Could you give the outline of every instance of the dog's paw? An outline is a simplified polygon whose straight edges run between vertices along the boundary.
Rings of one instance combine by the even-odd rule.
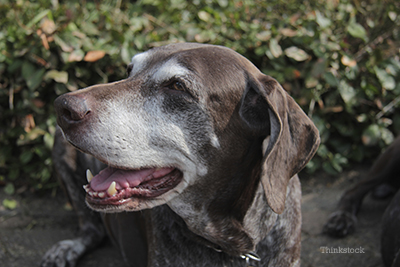
[[[354,215],[348,212],[342,211],[337,211],[333,213],[332,213],[323,228],[323,233],[327,234],[333,237],[344,237],[348,235],[353,233],[355,230],[357,219]]]
[[[86,249],[81,240],[77,239],[72,240],[64,240],[59,242],[51,247],[42,258],[41,267],[73,267],[76,265],[77,261],[80,257],[84,253]]]

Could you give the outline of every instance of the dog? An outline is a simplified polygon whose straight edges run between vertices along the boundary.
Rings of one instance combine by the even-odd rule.
[[[134,56],[128,68],[128,78],[117,82],[93,86],[60,96],[54,101],[59,128],[54,147],[54,159],[55,167],[79,216],[81,233],[78,238],[62,241],[53,246],[43,257],[42,266],[74,266],[79,258],[88,250],[96,247],[107,234],[120,250],[126,262],[132,266],[300,266],[301,202],[301,189],[297,174],[315,154],[319,144],[319,134],[314,124],[275,79],[263,74],[247,59],[227,47],[190,43],[178,43],[152,49]],[[90,169],[85,180],[85,168]],[[84,203],[96,212],[91,212]]]
[[[386,209],[382,219],[381,252],[385,266],[400,266],[400,189],[400,179],[399,175],[400,171],[400,137],[397,137],[394,141],[378,158],[369,171],[366,178],[359,182],[350,189],[344,193],[340,200],[336,211],[331,214],[326,224],[324,225],[323,232],[334,237],[344,237],[355,232],[357,220],[357,215],[361,207],[363,199],[367,193],[372,192],[377,198],[383,198],[395,194],[389,205]]]

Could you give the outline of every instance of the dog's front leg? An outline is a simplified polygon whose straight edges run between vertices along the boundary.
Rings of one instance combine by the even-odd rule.
[[[69,199],[78,215],[80,232],[79,237],[72,239],[60,241],[51,247],[42,258],[41,267],[48,267],[75,266],[78,260],[85,252],[98,246],[105,237],[105,231],[102,225],[100,215],[87,207],[85,201],[85,192],[82,186],[87,183],[85,176],[86,169],[89,168],[96,173],[102,168],[102,164],[93,158],[78,151],[70,145],[63,139],[59,130],[57,130],[53,152],[53,161],[56,173],[64,188]]]

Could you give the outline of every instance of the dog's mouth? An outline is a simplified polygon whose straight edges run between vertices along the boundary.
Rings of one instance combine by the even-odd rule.
[[[93,177],[89,169],[87,172],[87,177],[89,184],[85,185],[84,188],[87,193],[86,201],[90,204],[97,205],[111,205],[116,206],[124,204],[134,199],[151,199],[166,193],[177,186],[183,180],[183,173],[176,168],[167,167],[165,168],[151,168],[128,170],[119,169],[111,167],[108,167]]]

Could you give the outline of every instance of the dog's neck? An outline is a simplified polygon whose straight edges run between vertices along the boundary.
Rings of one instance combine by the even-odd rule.
[[[175,266],[193,266],[200,262],[208,262],[211,256],[214,266],[241,266],[246,262],[250,267],[250,264],[260,261],[259,256],[254,252],[233,256],[219,249],[218,245],[213,243],[194,233],[188,229],[185,222],[174,212],[166,205],[154,208],[150,211],[151,215],[150,224],[148,235],[149,266]],[[175,258],[171,261],[171,255]]]
[[[266,266],[270,263],[275,261],[282,249],[293,251],[293,255],[300,253],[300,246],[295,241],[300,238],[299,231],[296,227],[300,228],[301,214],[296,213],[289,205],[289,210],[280,215],[273,212],[267,204],[261,184],[256,191],[254,199],[243,221],[243,231],[254,244],[254,248],[241,252],[235,247],[235,253],[230,253],[233,251],[221,250],[221,245],[204,238],[210,233],[204,233],[199,235],[190,230],[184,220],[167,205],[163,205],[149,210],[150,217],[148,226],[149,266],[195,266],[200,262],[209,262],[212,258],[213,266]],[[297,201],[296,198],[291,198],[289,194],[298,195],[300,188],[298,177],[291,179],[288,188],[288,196],[287,201]],[[260,257],[261,263],[253,259],[249,259],[245,265],[247,255],[253,252]],[[286,229],[282,221],[289,220],[294,221],[293,228]],[[223,241],[232,245],[232,248],[238,244],[228,238]],[[289,234],[283,238],[280,232],[286,232]],[[171,255],[174,255],[174,262],[171,262]],[[293,205],[299,206],[301,202],[298,202]],[[298,266],[298,263],[294,263],[293,266]],[[287,216],[291,213],[293,217]]]

